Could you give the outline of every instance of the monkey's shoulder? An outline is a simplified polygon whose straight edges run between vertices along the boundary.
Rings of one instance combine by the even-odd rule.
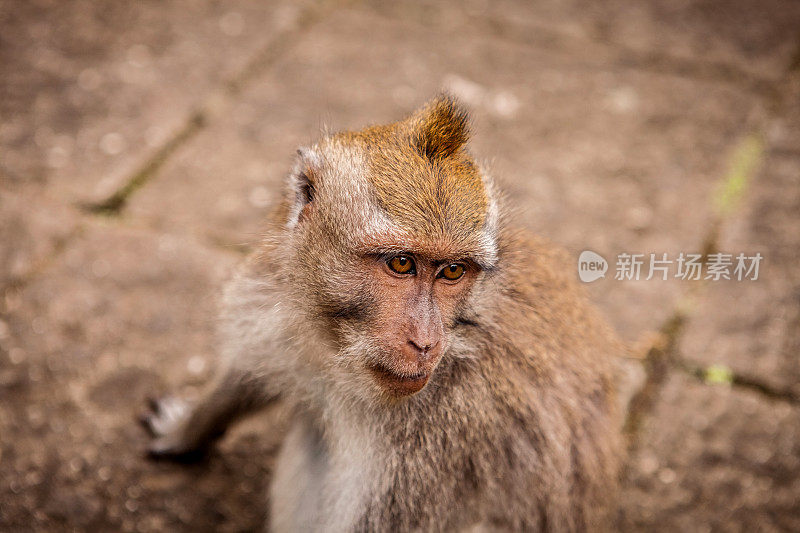
[[[550,367],[555,372],[569,372],[576,367],[592,368],[605,373],[612,359],[621,353],[622,344],[603,316],[590,301],[584,289],[577,280],[574,263],[566,251],[545,239],[520,230],[514,230],[503,235],[498,270],[491,274],[495,279],[486,285],[495,293],[488,300],[492,304],[485,311],[492,326],[488,341],[502,351],[505,357],[515,361],[514,370],[538,372]]]
[[[554,320],[575,322],[575,324],[564,323],[565,327],[582,323],[594,322],[598,319],[583,287],[579,285],[574,264],[566,250],[544,238],[532,234],[524,230],[512,229],[501,235],[500,251],[497,271],[489,275],[496,277],[490,285],[497,287],[499,311],[510,319],[518,322],[541,321],[548,322]]]

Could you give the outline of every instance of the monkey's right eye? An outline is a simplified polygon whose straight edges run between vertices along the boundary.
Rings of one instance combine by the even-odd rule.
[[[400,274],[415,274],[415,265],[413,259],[407,256],[398,255],[387,260],[388,267],[394,272]]]

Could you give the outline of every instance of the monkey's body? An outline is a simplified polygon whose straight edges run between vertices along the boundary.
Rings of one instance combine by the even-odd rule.
[[[404,123],[328,139],[302,165],[314,181],[290,180],[289,201],[278,213],[259,252],[251,258],[226,292],[222,335],[225,364],[206,398],[193,411],[169,417],[157,411],[147,420],[156,437],[151,450],[156,455],[179,455],[207,445],[235,417],[280,397],[292,412],[290,429],[277,462],[270,494],[272,531],[456,531],[460,530],[575,531],[606,529],[615,494],[619,429],[612,379],[614,360],[621,348],[611,332],[585,302],[566,257],[546,242],[529,237],[504,223],[488,178],[478,177],[487,200],[462,190],[478,186],[471,176],[460,182],[457,174],[475,170],[460,152],[463,140],[447,128],[459,120],[459,109],[446,99]],[[431,164],[435,200],[389,204],[399,192],[376,182],[364,185],[363,175],[402,170],[401,178],[416,170],[391,153],[421,127],[423,146],[415,136],[408,149],[421,151],[420,165]],[[395,212],[431,209],[426,220],[399,224]],[[445,172],[454,172],[452,195],[470,194],[466,201],[442,192]],[[311,266],[332,257],[337,273],[326,276]],[[385,260],[357,250],[372,249],[403,251]],[[459,222],[450,227],[434,218]]]

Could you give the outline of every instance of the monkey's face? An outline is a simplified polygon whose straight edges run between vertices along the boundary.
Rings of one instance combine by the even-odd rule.
[[[396,399],[418,393],[428,383],[451,343],[454,327],[465,320],[463,314],[467,310],[472,287],[481,275],[482,269],[471,257],[462,255],[434,255],[428,250],[420,250],[409,247],[402,250],[385,250],[367,245],[351,246],[336,243],[327,231],[320,230],[308,219],[299,230],[303,235],[293,283],[310,311],[308,335],[315,331],[336,349],[322,365],[336,373],[339,384],[343,372],[362,388],[366,387],[385,397]],[[329,245],[318,246],[321,241]]]
[[[448,346],[452,327],[479,272],[478,266],[468,259],[434,259],[421,254],[403,252],[394,254],[367,255],[360,260],[368,292],[364,296],[372,311],[363,324],[368,343],[375,347],[364,362],[374,383],[389,396],[400,397],[418,392],[426,385]]]
[[[470,297],[486,266],[480,255],[446,235],[425,236],[421,238],[363,205],[357,208],[341,209],[342,202],[334,200],[328,184],[318,178],[312,202],[306,206],[292,232],[291,245],[294,251],[289,271],[294,298],[307,320],[298,334],[308,339],[313,333],[334,351],[314,349],[317,367],[330,375],[335,386],[394,400],[416,394],[424,388],[452,344],[454,332],[471,314]]]

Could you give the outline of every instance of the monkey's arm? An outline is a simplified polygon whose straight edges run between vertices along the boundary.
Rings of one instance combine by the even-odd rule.
[[[225,371],[211,383],[200,400],[193,404],[175,397],[167,397],[157,400],[151,400],[149,412],[141,417],[141,422],[153,438],[148,447],[148,454],[155,458],[171,458],[179,460],[191,460],[201,458],[213,443],[221,437],[230,425],[244,416],[265,407],[277,399],[277,394],[268,394],[260,379],[244,371],[232,368]]]
[[[278,398],[284,388],[287,371],[275,339],[279,319],[275,314],[274,296],[262,279],[240,274],[226,287],[220,324],[221,355],[221,367],[198,402],[190,403],[174,397],[169,397],[151,402],[150,411],[140,419],[153,438],[148,450],[151,456],[190,459],[200,457],[225,431],[229,425],[246,415],[263,408]]]

